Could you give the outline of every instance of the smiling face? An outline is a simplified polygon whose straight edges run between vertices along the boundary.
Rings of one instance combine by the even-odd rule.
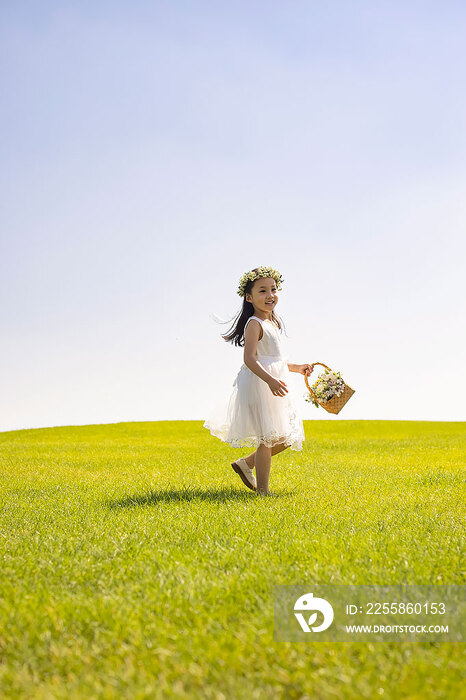
[[[278,302],[278,295],[276,281],[272,278],[269,277],[265,278],[260,278],[254,281],[251,292],[246,294],[246,300],[253,304],[255,313],[259,312],[259,316],[262,312],[263,316],[270,318],[273,310]]]

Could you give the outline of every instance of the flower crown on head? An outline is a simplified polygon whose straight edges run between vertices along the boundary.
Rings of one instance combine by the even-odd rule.
[[[260,278],[270,277],[274,279],[277,285],[277,289],[280,290],[283,279],[282,275],[276,270],[270,267],[260,267],[256,270],[252,270],[246,273],[244,273],[240,280],[239,287],[237,293],[241,296],[245,296],[245,288],[249,280],[250,281],[254,281]]]

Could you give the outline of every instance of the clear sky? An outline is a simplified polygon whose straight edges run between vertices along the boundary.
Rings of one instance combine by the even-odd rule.
[[[356,392],[337,417],[304,402],[304,377],[292,375],[303,419],[465,420],[466,86],[466,4],[459,1],[350,1],[122,2],[4,1],[0,5],[1,67],[1,255],[0,430],[127,421],[204,418],[218,398],[228,392],[243,361],[242,351],[219,338],[230,326],[217,323],[212,315],[229,320],[239,311],[238,281],[243,272],[260,265],[276,267],[285,278],[276,312],[284,320],[291,363],[321,361],[339,371]]]

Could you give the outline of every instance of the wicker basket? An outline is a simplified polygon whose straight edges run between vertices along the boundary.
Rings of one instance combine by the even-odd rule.
[[[326,402],[319,400],[311,388],[308,381],[308,375],[304,374],[304,379],[307,387],[313,399],[329,413],[338,414],[347,402],[355,392],[355,390],[345,383],[343,392],[339,396],[335,396]],[[320,365],[330,371],[332,371],[328,366],[320,362],[315,362],[310,365],[311,369],[310,368],[309,377],[312,372],[315,365]]]

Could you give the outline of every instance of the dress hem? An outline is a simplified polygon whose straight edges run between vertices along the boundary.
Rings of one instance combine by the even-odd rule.
[[[302,445],[303,439],[297,438],[289,435],[285,436],[270,435],[268,436],[253,436],[238,438],[233,438],[229,440],[226,433],[212,427],[206,421],[202,426],[209,430],[212,435],[229,444],[234,448],[239,448],[252,447],[257,449],[261,443],[268,447],[272,447],[279,444],[284,444],[294,451],[302,451]]]

